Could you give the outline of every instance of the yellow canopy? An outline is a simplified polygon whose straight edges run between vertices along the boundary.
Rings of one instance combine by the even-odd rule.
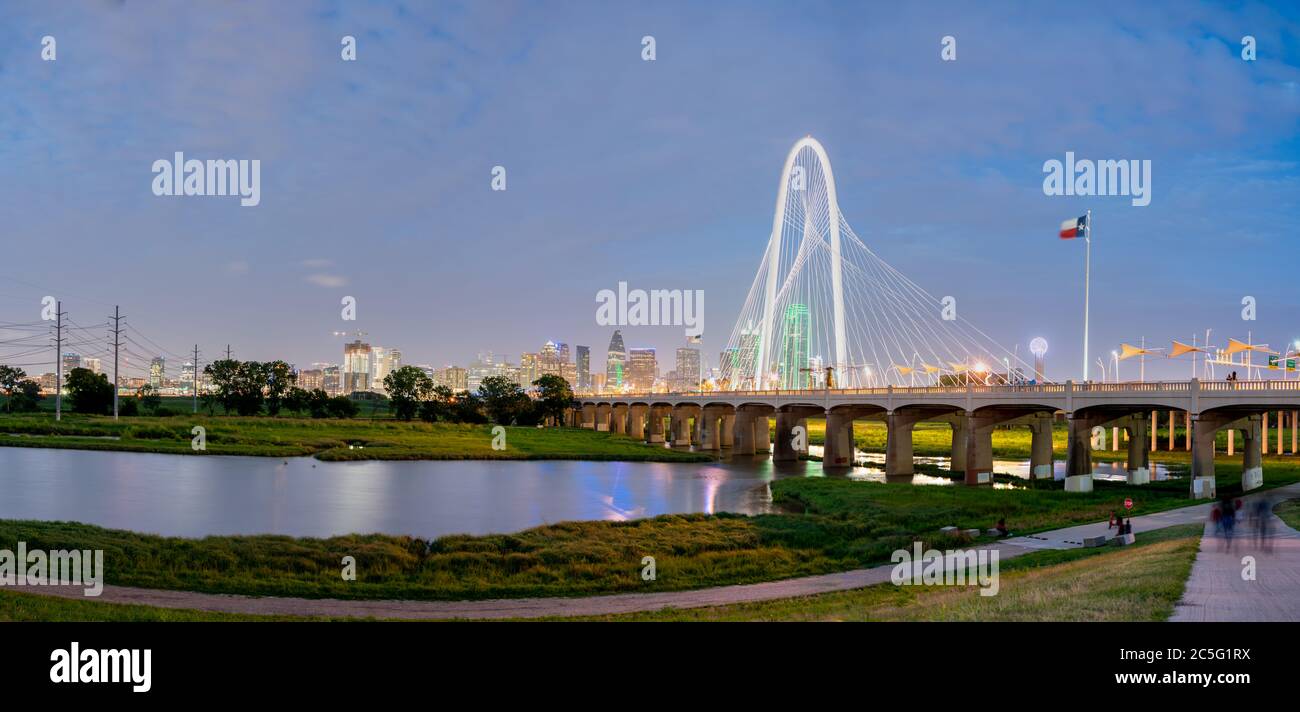
[[[912,367],[894,365],[894,369],[895,367],[901,375],[909,375],[916,369]]]
[[[922,364],[923,371],[928,374],[936,373],[942,370],[938,367],[933,366],[926,364]]]
[[[1175,340],[1169,355],[1171,358],[1176,357],[1193,352],[1207,352],[1202,348],[1188,345]]]
[[[959,363],[953,362],[949,362],[955,374],[956,373],[961,373],[969,369],[969,366]]]
[[[1136,347],[1126,343],[1122,343],[1121,346],[1122,351],[1119,356],[1119,360],[1125,360],[1134,356],[1156,353],[1154,351],[1142,348]]]
[[[1230,355],[1237,353],[1246,351],[1267,353],[1272,354],[1277,354],[1278,352],[1269,350],[1267,344],[1248,344],[1235,339],[1229,338],[1229,347],[1225,350],[1225,354]]]

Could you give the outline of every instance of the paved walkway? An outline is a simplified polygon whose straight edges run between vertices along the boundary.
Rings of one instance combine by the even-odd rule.
[[[1231,549],[1217,536],[1212,524],[1207,523],[1198,554],[1181,600],[1170,620],[1179,622],[1196,621],[1300,621],[1300,533],[1288,527],[1275,515],[1269,514],[1269,536],[1262,541],[1256,537],[1254,522],[1238,523]],[[1275,498],[1300,496],[1300,486],[1293,485],[1256,495]],[[1252,557],[1254,565],[1253,581],[1242,577],[1248,562],[1244,557]],[[1251,497],[1242,506],[1249,514]]]
[[[149,589],[106,585],[95,601],[242,614],[373,618],[418,620],[441,619],[487,619],[592,616],[662,610],[668,607],[681,609],[773,600],[855,589],[890,581],[891,564],[866,569],[763,583],[672,592],[619,594],[574,598],[501,599],[478,601],[380,601],[246,596]],[[1267,620],[1296,620],[1300,612],[1300,535],[1277,538],[1277,553],[1258,558],[1261,587],[1236,587],[1228,573],[1241,578],[1238,554],[1214,559],[1209,536],[1204,539],[1184,600],[1174,618],[1193,620],[1236,620],[1205,616],[1223,606],[1238,615],[1273,616]],[[979,548],[997,549],[1002,560],[1040,549],[1064,549],[1081,547],[1083,537],[1107,533],[1107,523],[1101,522],[1009,539]],[[1131,518],[1136,533],[1182,524],[1206,521],[1210,506],[1206,504]],[[6,589],[85,600],[81,587],[15,586]],[[1300,496],[1300,484],[1268,491],[1266,495],[1280,498]],[[1182,618],[1185,609],[1199,612],[1201,617]]]

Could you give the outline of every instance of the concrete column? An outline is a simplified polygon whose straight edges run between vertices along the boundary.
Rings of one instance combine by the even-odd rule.
[[[1190,484],[1191,496],[1196,499],[1211,499],[1215,497],[1214,476],[1214,437],[1219,425],[1214,419],[1195,416],[1192,420],[1192,480]]]
[[[773,442],[773,461],[794,461],[798,459],[799,453],[793,448],[793,431],[801,419],[797,414],[785,412],[778,412],[776,416],[775,436]],[[829,429],[827,437],[829,440]]]
[[[756,453],[763,452],[770,452],[772,448],[771,446],[770,419],[766,416],[755,416],[753,422],[753,426],[754,448]]]
[[[664,412],[662,408],[649,407],[649,419],[647,431],[647,442],[653,444],[665,442],[664,427]]]
[[[1151,452],[1156,452],[1158,440],[1157,435],[1158,417],[1158,412],[1154,410],[1151,412],[1150,423],[1150,435],[1149,439]]]
[[[1243,491],[1248,491],[1262,486],[1263,475],[1262,470],[1262,455],[1267,445],[1266,424],[1267,415],[1259,416],[1249,416],[1247,425],[1243,430],[1244,437],[1243,448],[1242,485]],[[1266,441],[1257,446],[1256,441]]]
[[[1031,426],[1031,450],[1030,473],[1032,479],[1054,479],[1053,460],[1053,432],[1054,416],[1050,413],[1040,413],[1035,416]]]
[[[734,447],[736,427],[736,417],[734,413],[729,413],[721,415],[719,426],[719,440],[721,448],[730,448]]]
[[[992,457],[991,436],[994,424],[984,419],[968,415],[966,427],[966,460],[965,481],[966,485],[992,484]]]
[[[967,438],[965,416],[961,415],[952,419],[952,435],[950,465],[951,471],[961,473],[966,472],[966,444]]]
[[[645,440],[645,420],[648,408],[643,405],[634,405],[629,406],[627,430],[627,434],[636,439]]]
[[[1169,429],[1168,438],[1169,450],[1172,452],[1175,448],[1175,412],[1171,409],[1169,412]]]
[[[807,435],[808,431],[808,427],[807,418],[802,418],[797,421],[796,426],[802,428],[805,435],[802,447],[796,452],[801,456],[807,456],[809,452],[808,445],[808,439]]]
[[[1147,484],[1150,480],[1149,453],[1147,448],[1146,437],[1148,428],[1145,413],[1138,413],[1131,416],[1129,429],[1130,435],[1128,446],[1128,483],[1135,485]]]
[[[848,413],[832,411],[826,417],[826,432],[823,459],[823,470],[851,467],[854,460],[853,418]]]
[[[1300,420],[1300,411],[1293,411],[1291,413],[1292,438],[1291,443],[1291,454],[1293,455],[1297,454],[1298,447],[1296,446],[1300,445],[1300,427],[1298,427],[1298,420]]]
[[[617,404],[613,406],[611,424],[610,428],[611,432],[619,434],[627,434],[627,426],[628,406],[624,404]]]
[[[1261,414],[1262,433],[1262,437],[1259,437],[1257,445],[1260,449],[1261,454],[1268,454],[1269,424],[1269,415],[1267,411]]]
[[[1067,457],[1067,476],[1091,475],[1091,429],[1092,421],[1087,418],[1078,418],[1071,416],[1068,421],[1069,425],[1069,437]]]
[[[587,429],[595,429],[596,419],[596,406],[593,404],[586,404],[582,406],[582,423],[581,427]]]
[[[887,435],[885,465],[886,477],[914,475],[913,444],[913,427],[917,421],[916,417],[905,413],[889,412],[886,416]]]
[[[706,410],[701,414],[700,423],[700,445],[702,449],[716,451],[720,450],[720,442],[718,425],[719,419],[719,413]]]
[[[1283,441],[1285,430],[1284,411],[1278,411],[1277,416],[1277,446],[1275,452],[1278,456],[1284,454],[1284,445]]]
[[[1190,412],[1185,411],[1184,414],[1185,442],[1185,451],[1191,452],[1192,447],[1192,435],[1191,416]]]
[[[690,412],[686,409],[680,408],[674,408],[671,413],[672,437],[673,437],[672,444],[675,446],[684,446],[689,447],[691,443]]]
[[[597,404],[596,411],[595,429],[600,432],[609,432],[612,410],[611,405],[606,403]]]
[[[755,432],[755,421],[759,419],[752,413],[740,411],[735,414],[733,431],[734,435],[733,454],[740,455],[751,455],[755,454],[754,436]],[[765,416],[762,420],[766,422]]]

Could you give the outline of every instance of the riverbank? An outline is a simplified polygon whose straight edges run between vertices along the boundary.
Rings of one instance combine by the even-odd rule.
[[[506,535],[448,536],[431,539],[374,534],[319,538],[277,536],[165,537],[64,522],[0,521],[0,548],[14,549],[20,540],[32,549],[104,549],[107,583],[133,587],[307,598],[445,600],[582,596],[613,593],[672,591],[827,574],[887,563],[892,552],[920,541],[927,547],[944,549],[992,541],[987,535],[971,537],[939,532],[945,526],[986,531],[1000,518],[1018,535],[1107,519],[1128,497],[1134,504],[1128,515],[1147,514],[1189,505],[1185,481],[1164,481],[1138,487],[1098,480],[1094,493],[1065,493],[1056,481],[1026,482],[1023,489],[1009,490],[984,487],[932,487],[810,477],[775,480],[771,485],[774,503],[791,513],[756,515],[673,515],[622,521],[563,522]],[[1273,487],[1300,481],[1300,465],[1289,459],[1270,457],[1265,460],[1265,485]],[[1239,492],[1240,466],[1225,458],[1218,465],[1218,491]],[[344,580],[343,561],[348,555],[356,560],[356,580]],[[647,556],[654,559],[655,577],[646,579]]]
[[[0,415],[0,446],[57,448],[194,455],[237,455],[287,458],[309,456],[325,461],[372,460],[529,460],[534,459],[645,462],[707,462],[714,459],[710,455],[649,445],[625,436],[571,428],[505,427],[504,438],[496,439],[491,426],[357,419],[350,420],[192,415],[165,417],[126,417],[115,420],[106,416],[66,415],[58,422],[49,414],[26,415]],[[204,428],[204,450],[194,449],[195,426]]]

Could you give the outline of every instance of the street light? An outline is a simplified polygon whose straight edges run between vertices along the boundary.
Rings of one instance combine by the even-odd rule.
[[[1118,383],[1119,381],[1119,352],[1112,350],[1112,358],[1114,362],[1113,382]]]

